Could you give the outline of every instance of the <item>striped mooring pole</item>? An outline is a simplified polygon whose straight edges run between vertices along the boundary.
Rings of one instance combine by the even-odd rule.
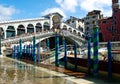
[[[96,26],[93,28],[94,34],[94,39],[93,40],[94,44],[93,42],[94,46],[93,49],[94,47],[94,58],[93,61],[94,59],[93,72],[94,76],[97,76],[98,74],[98,62],[99,64],[98,56],[99,42],[99,37],[98,26]]]
[[[56,31],[55,42],[55,66],[59,67],[59,58],[58,60],[59,52],[59,37],[57,32]]]
[[[38,43],[38,53],[37,51],[38,58],[38,62],[40,65],[40,43]]]
[[[77,57],[77,44],[75,42],[74,47],[74,61],[75,65],[74,70],[77,71],[78,60]]]
[[[88,69],[88,74],[92,73],[91,72],[91,37],[89,37],[88,42],[88,65],[87,63]]]
[[[20,59],[21,61],[23,51],[22,50],[22,39],[20,39],[19,42],[20,47],[19,47]]]
[[[111,42],[108,42],[107,46],[108,52],[108,78],[112,78],[112,51],[111,53],[112,49],[111,46]]]
[[[33,40],[33,55],[34,61],[34,65],[36,65],[36,37],[34,35]]]
[[[67,68],[67,44],[66,46],[67,43],[65,41],[65,37],[62,38],[64,49],[64,67]]]

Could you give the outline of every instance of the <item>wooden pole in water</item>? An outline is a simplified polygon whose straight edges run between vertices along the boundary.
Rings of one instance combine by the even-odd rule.
[[[107,46],[108,52],[108,77],[111,78],[112,78],[112,54],[111,50],[112,52],[111,46],[111,42],[108,42]]]

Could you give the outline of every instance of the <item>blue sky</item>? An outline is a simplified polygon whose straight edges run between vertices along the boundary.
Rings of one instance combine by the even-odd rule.
[[[35,18],[38,18],[48,13],[57,12],[58,12],[64,16],[64,19],[66,19],[70,17],[70,16],[74,16],[80,18],[85,17],[88,12],[93,10],[97,9],[101,10],[105,17],[106,16],[111,16],[112,12],[110,11],[112,10],[111,7],[111,1],[113,0],[0,0],[0,21],[6,20],[17,19]]]

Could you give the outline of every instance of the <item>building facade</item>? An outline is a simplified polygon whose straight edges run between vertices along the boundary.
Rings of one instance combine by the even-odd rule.
[[[83,19],[85,26],[85,33],[86,37],[91,36],[89,37],[93,37],[93,28],[96,22],[97,24],[98,22],[98,20],[102,18],[103,18],[103,13],[102,15],[100,10],[94,10],[90,12],[87,13],[89,14],[85,15],[87,16],[83,18]]]
[[[119,4],[119,0],[112,0],[112,16],[107,18],[103,18],[98,21],[99,28],[100,34],[100,40],[105,41],[103,42],[110,41],[120,41],[120,11]]]
[[[82,32],[85,32],[84,25],[84,24],[83,20],[72,16],[69,17],[71,18],[64,22],[67,24],[74,28],[75,28]]]

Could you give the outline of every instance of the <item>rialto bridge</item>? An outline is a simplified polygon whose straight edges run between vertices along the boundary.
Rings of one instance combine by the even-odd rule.
[[[66,37],[70,41],[74,43],[75,42],[79,44],[77,45],[82,45],[83,42],[85,42],[84,35],[85,34],[81,31],[77,29],[70,26],[63,22],[62,21],[63,16],[58,13],[53,13],[49,14],[40,18],[29,19],[21,20],[14,20],[10,21],[0,22],[1,37],[2,41],[1,39],[2,47],[10,46],[9,47],[14,44],[18,44],[20,39],[22,39],[24,43],[28,42],[32,42],[33,35],[34,37],[35,35],[37,39],[37,43],[41,42],[42,41],[47,39],[48,38],[55,37],[56,31],[62,38],[63,36]]]
[[[37,43],[38,43],[42,41],[47,39],[48,38],[55,37],[56,31],[62,38],[63,36],[66,37],[70,41],[74,43],[75,42],[80,46],[84,45],[85,43],[84,33],[81,31],[77,29],[70,26],[63,22],[62,21],[63,16],[58,13],[53,13],[49,14],[40,18],[28,19],[22,20],[18,20],[10,21],[0,22],[0,31],[2,42],[1,40],[2,46],[3,47],[9,46],[9,47],[14,44],[18,44],[20,39],[22,39],[24,43],[28,42],[32,42],[33,35],[34,37],[35,35],[37,39]]]

